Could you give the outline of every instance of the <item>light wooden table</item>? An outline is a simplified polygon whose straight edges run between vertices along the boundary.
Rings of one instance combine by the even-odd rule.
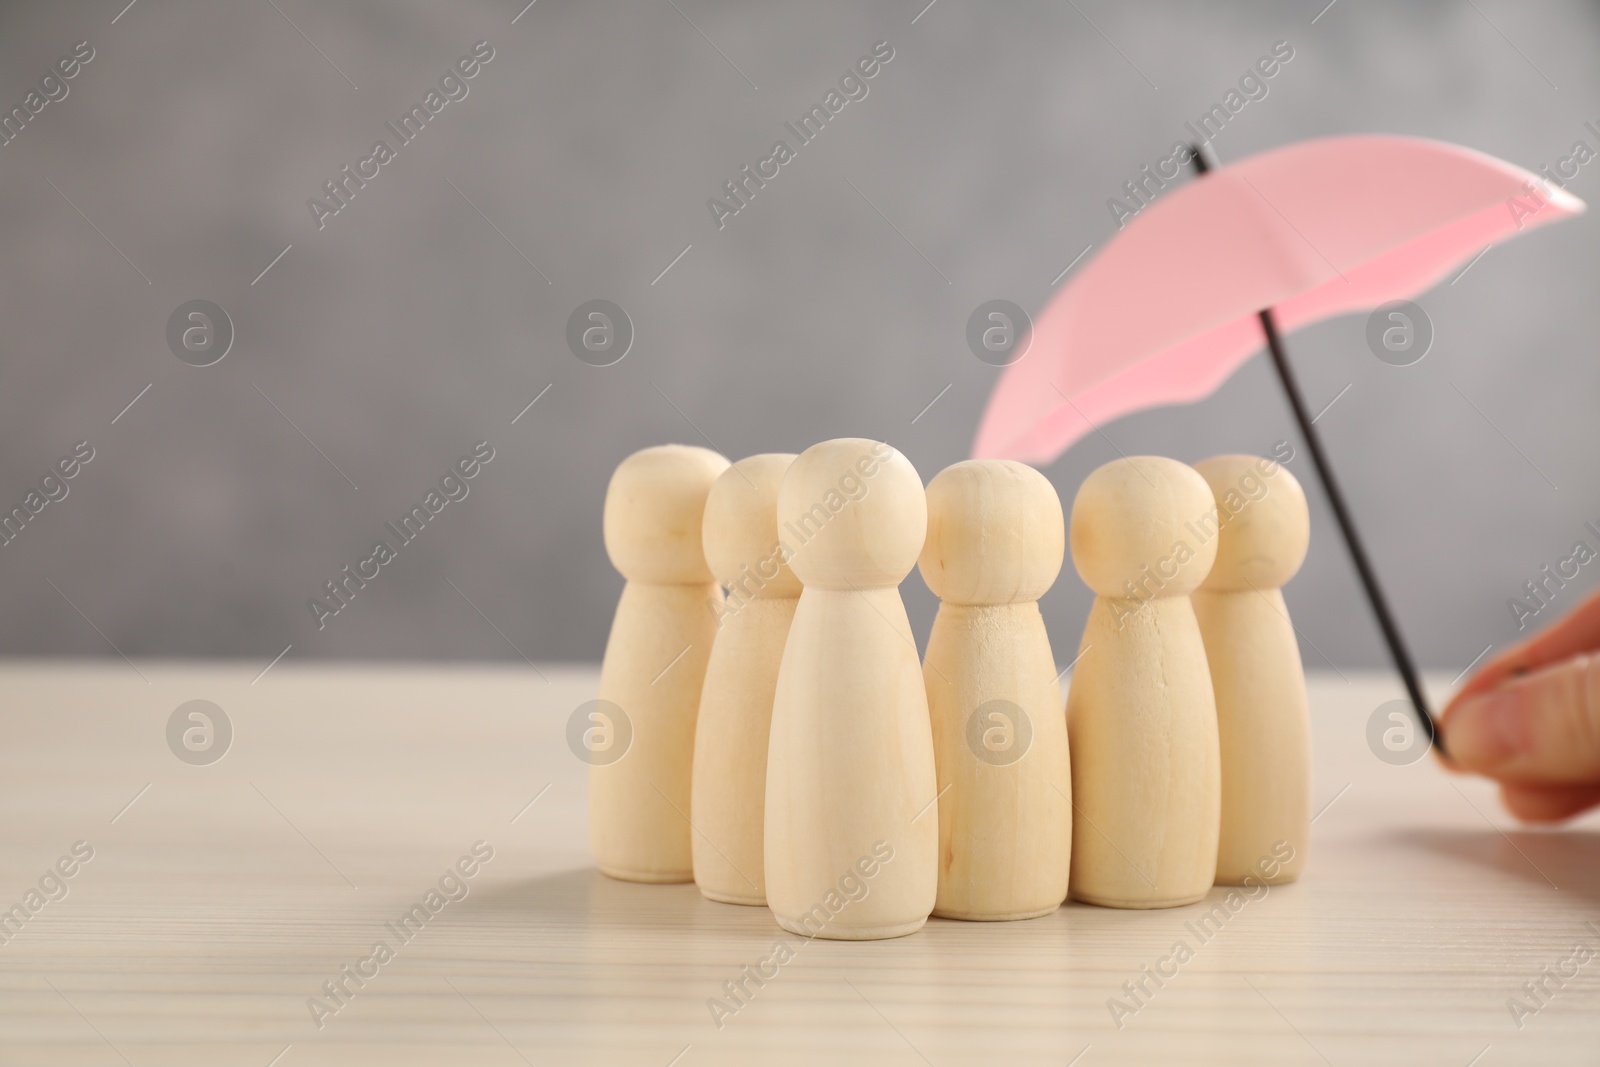
[[[764,910],[705,902],[691,886],[650,887],[611,882],[593,870],[586,850],[584,768],[564,745],[566,717],[595,690],[591,669],[404,668],[276,667],[252,685],[260,664],[157,664],[113,662],[0,665],[0,908],[10,908],[81,840],[94,854],[0,949],[0,1063],[69,1065],[576,1064],[1108,1064],[1112,1063],[1421,1064],[1593,1063],[1600,1059],[1600,959],[1589,963],[1518,1029],[1507,1002],[1582,942],[1600,951],[1600,835],[1594,818],[1555,833],[1517,830],[1485,783],[1444,775],[1431,759],[1400,768],[1376,760],[1363,737],[1368,714],[1397,689],[1379,677],[1313,679],[1318,819],[1308,876],[1245,906],[1205,943],[1188,930],[1205,906],[1144,914],[1073,905],[1028,923],[970,924],[933,920],[918,935],[881,943],[811,942],[719,1030],[706,1003],[783,936]],[[229,753],[209,767],[183,764],[166,744],[168,716],[192,698],[216,702],[235,728]],[[479,840],[495,852],[408,944],[387,929]],[[319,1030],[306,1001],[384,939],[396,952]],[[1184,939],[1194,954],[1119,1030],[1107,1003]]]

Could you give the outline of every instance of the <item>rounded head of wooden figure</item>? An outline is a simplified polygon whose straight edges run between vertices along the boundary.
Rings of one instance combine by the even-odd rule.
[[[901,453],[884,443],[846,437],[812,445],[795,460],[782,481],[778,501],[778,536],[789,551],[792,571],[807,586],[840,590],[896,587],[915,565],[927,531],[926,496],[918,472]]]
[[[778,494],[782,479],[797,456],[790,454],[761,454],[741,459],[718,476],[707,499],[703,523],[703,542],[706,559],[717,579],[727,588],[743,590],[752,597],[798,597],[802,586],[788,566],[778,533],[777,510]]]
[[[702,549],[702,520],[711,486],[730,463],[720,454],[698,446],[668,445],[643,449],[627,457],[614,472],[607,489],[603,519],[604,542],[610,559],[618,571],[629,580],[660,584],[692,584],[713,580]]]
[[[1065,522],[1059,497],[1047,478],[1031,466],[1011,460],[970,460],[953,465],[940,472],[927,486],[928,531],[918,564],[928,586],[943,602],[970,605],[1035,601],[1049,589],[1059,575],[1065,552]]]
[[[1298,572],[1306,556],[1311,531],[1306,497],[1297,480],[1281,465],[1271,460],[1247,455],[1225,455],[1204,460],[1194,466],[1210,486],[1217,506],[1219,531],[1216,560],[1202,587],[1212,591],[1243,591],[1281,587]]]
[[[1081,578],[1098,596],[1146,599],[1190,594],[1202,583],[1214,562],[1218,544],[1211,518],[1215,504],[1210,487],[1194,468],[1171,458],[1144,456],[1115,460],[1093,471],[1079,488],[1071,513],[1070,542],[1074,565]]]

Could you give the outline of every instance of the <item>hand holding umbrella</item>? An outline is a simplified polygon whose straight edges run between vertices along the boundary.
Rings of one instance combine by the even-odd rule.
[[[1556,822],[1600,803],[1600,593],[1596,593],[1549,627],[1490,660],[1456,694],[1442,716],[1441,729],[1450,739],[1450,760],[1455,766],[1500,780],[1504,805],[1522,820]]]

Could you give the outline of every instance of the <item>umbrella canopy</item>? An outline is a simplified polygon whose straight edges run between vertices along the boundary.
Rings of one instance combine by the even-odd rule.
[[[1147,206],[1078,272],[1036,320],[1025,355],[1005,370],[992,395],[974,443],[973,456],[1047,463],[1103,422],[1148,407],[1199,400],[1212,392],[1266,340],[1259,312],[1268,308],[1283,331],[1333,316],[1417,295],[1490,244],[1585,210],[1583,201],[1518,167],[1462,146],[1403,136],[1355,135],[1305,141],[1258,154],[1202,176]]]

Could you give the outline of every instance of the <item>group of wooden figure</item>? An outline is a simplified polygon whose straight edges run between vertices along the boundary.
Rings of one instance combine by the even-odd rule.
[[[859,940],[909,935],[931,915],[958,920],[1017,920],[1047,915],[1070,898],[1110,908],[1165,908],[1197,902],[1215,885],[1271,884],[1297,878],[1306,860],[1310,817],[1310,739],[1303,666],[1280,589],[1299,569],[1310,541],[1303,490],[1280,463],[1249,456],[1219,456],[1192,466],[1163,457],[1126,457],[1100,467],[1082,483],[1071,510],[1070,543],[1074,568],[1095,594],[1063,706],[1058,669],[1037,602],[1059,575],[1069,534],[1058,495],[1043,474],[1016,461],[965,461],[943,470],[926,486],[904,455],[881,442],[838,438],[794,454],[761,454],[733,463],[707,449],[669,444],[631,454],[613,474],[604,504],[604,545],[625,582],[602,665],[598,705],[620,709],[632,731],[625,754],[590,766],[590,838],[599,869],[616,880],[695,883],[710,900],[769,907],[782,928],[807,936]],[[898,587],[915,565],[941,604],[921,662]]]

